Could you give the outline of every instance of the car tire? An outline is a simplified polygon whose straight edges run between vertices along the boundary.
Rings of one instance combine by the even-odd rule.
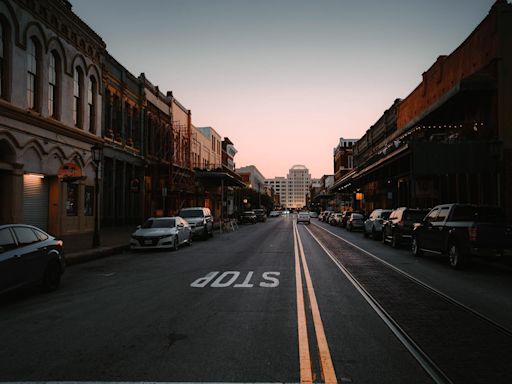
[[[45,270],[43,277],[42,287],[43,291],[48,292],[54,291],[59,288],[61,277],[61,268],[58,262],[52,259],[48,264]]]
[[[423,255],[423,251],[420,249],[420,245],[416,238],[414,237],[413,236],[411,248],[412,253],[414,256],[419,257]]]
[[[363,234],[364,238],[368,238],[369,236],[369,235],[366,230],[366,227],[363,227]]]
[[[349,232],[352,232],[352,226],[351,225],[347,225],[347,228]]]
[[[377,234],[375,230],[375,227],[372,227],[372,229],[371,236],[373,240],[377,240],[378,238]]]
[[[464,254],[461,251],[460,247],[455,243],[451,243],[448,248],[448,254],[450,267],[454,269],[461,269],[466,266],[468,261],[468,257]]]
[[[211,239],[214,235],[213,225],[209,234],[209,236]]]
[[[386,241],[387,239],[386,234],[384,229],[383,228],[381,236],[381,240],[382,244],[386,245],[387,244]]]
[[[205,227],[203,231],[203,235],[202,236],[203,240],[207,240],[209,236],[209,234],[207,228]]]
[[[192,245],[193,237],[192,233],[190,233],[189,238],[187,242],[187,245],[190,246]]]
[[[391,241],[391,246],[394,248],[399,248],[400,244],[400,240],[398,235],[396,234],[392,234]]]
[[[179,240],[177,236],[174,236],[173,241],[172,248],[170,248],[174,251],[178,251],[179,247]]]

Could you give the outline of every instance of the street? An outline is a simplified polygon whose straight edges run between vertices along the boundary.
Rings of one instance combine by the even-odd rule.
[[[128,252],[70,267],[66,270],[59,290],[48,295],[32,290],[9,295],[0,301],[0,381],[109,381],[230,382],[447,383],[512,383],[512,370],[508,360],[512,353],[512,271],[505,266],[477,261],[465,271],[452,271],[444,258],[428,257],[414,258],[407,248],[395,249],[341,228],[329,226],[313,218],[310,225],[296,224],[294,215],[269,219],[264,223],[240,226],[237,231],[218,234],[208,241],[198,240],[176,251]]]

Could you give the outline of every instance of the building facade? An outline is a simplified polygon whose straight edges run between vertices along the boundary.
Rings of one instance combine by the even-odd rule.
[[[285,208],[296,209],[300,209],[307,206],[310,196],[310,192],[311,176],[308,169],[303,165],[294,165],[289,171],[286,178],[282,177],[278,177],[271,179],[266,179],[264,183],[271,187],[272,187],[276,195],[279,195],[280,204]]]
[[[26,223],[35,225],[58,235],[88,232],[93,230],[96,213],[94,209],[95,187],[95,169],[91,156],[91,146],[101,143],[102,103],[102,76],[101,63],[105,48],[103,40],[72,12],[70,3],[66,1],[25,1],[1,0],[0,5],[0,193],[4,198],[0,204],[0,223]]]
[[[377,208],[404,206],[431,207],[438,204],[455,202],[501,206],[512,217],[512,111],[508,106],[512,104],[512,5],[503,0],[497,0],[488,14],[469,36],[449,55],[441,56],[422,76],[422,81],[405,99],[396,101],[354,146],[355,170],[338,180],[332,189],[338,193],[348,190],[354,197],[358,192],[363,198],[353,204],[367,211]]]
[[[102,201],[101,220],[102,226],[110,226],[141,223],[145,216],[144,207],[144,181],[145,169],[143,123],[144,111],[143,107],[144,99],[144,90],[142,80],[132,75],[129,71],[110,55],[106,53],[104,57],[103,72],[104,101],[103,106],[103,135],[104,141],[102,183]]]

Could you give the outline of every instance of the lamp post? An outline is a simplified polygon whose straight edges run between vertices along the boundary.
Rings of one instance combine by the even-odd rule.
[[[95,144],[91,149],[92,156],[93,162],[95,166],[95,198],[94,202],[95,206],[94,232],[93,237],[93,247],[100,247],[100,224],[99,201],[99,175],[101,163],[103,159],[103,146],[99,144]]]

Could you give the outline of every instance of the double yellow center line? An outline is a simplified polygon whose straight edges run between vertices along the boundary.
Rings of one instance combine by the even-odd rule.
[[[300,375],[301,383],[313,383],[313,377],[309,344],[305,305],[304,298],[304,291],[302,282],[301,263],[304,274],[313,322],[314,330],[315,330],[322,377],[325,383],[337,383],[336,376],[322,322],[316,297],[304,252],[302,243],[296,222],[293,223],[296,285],[297,309],[299,349]]]

